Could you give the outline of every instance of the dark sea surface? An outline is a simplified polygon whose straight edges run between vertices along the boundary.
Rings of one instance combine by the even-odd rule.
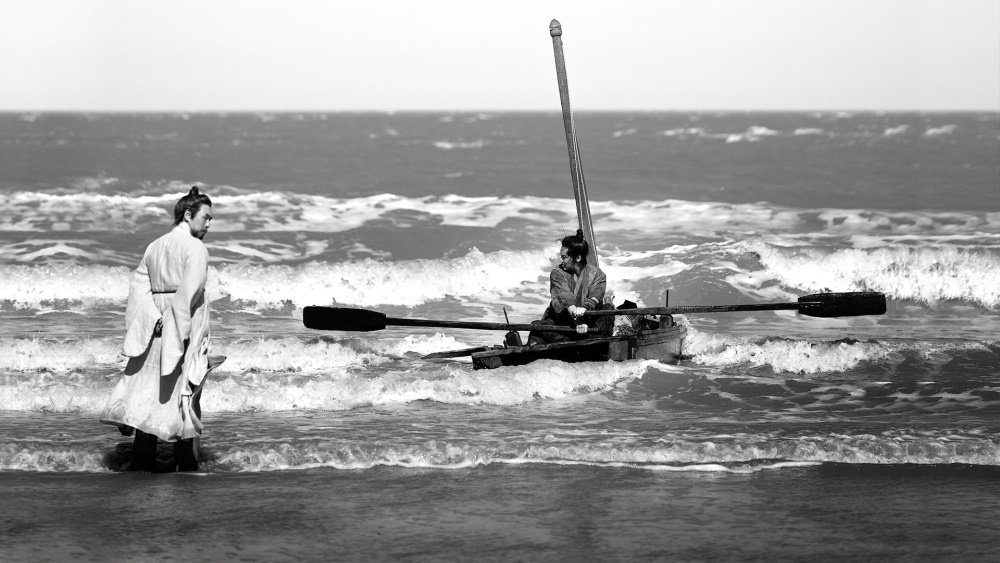
[[[303,306],[348,305],[413,318],[521,323],[541,317],[560,238],[577,227],[562,119],[558,113],[0,114],[0,470],[0,561],[1000,561],[1000,116],[991,113],[577,113],[576,123],[602,269],[617,303],[689,305],[780,303],[822,291],[881,291],[889,297],[887,315],[820,319],[785,311],[679,315],[688,330],[683,361],[568,364],[550,361],[493,370],[473,370],[469,358],[422,360],[427,353],[501,343],[503,332],[405,326],[373,332],[318,332],[302,326]],[[148,243],[170,229],[172,204],[195,183],[212,196],[215,219],[209,236],[213,352],[229,357],[205,384],[201,473],[137,474],[117,471],[129,459],[131,441],[96,419],[126,362],[120,354],[128,279]]]

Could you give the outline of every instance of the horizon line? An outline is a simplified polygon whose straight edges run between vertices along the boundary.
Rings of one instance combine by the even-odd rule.
[[[555,108],[518,109],[504,108],[470,108],[466,109],[428,108],[354,108],[348,109],[318,108],[296,109],[281,108],[253,109],[56,109],[20,109],[0,108],[0,113],[15,114],[97,113],[118,114],[161,114],[165,113],[186,114],[257,113],[291,114],[300,113],[557,113],[561,113],[561,109]],[[572,113],[749,113],[760,112],[783,113],[997,113],[1000,118],[1000,106],[993,108],[803,108],[584,108],[575,108]]]

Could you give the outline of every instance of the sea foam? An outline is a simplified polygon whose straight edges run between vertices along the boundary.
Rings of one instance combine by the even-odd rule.
[[[891,299],[911,300],[928,305],[954,300],[990,309],[1000,308],[1000,250],[941,245],[852,248],[834,250],[814,245],[775,244],[758,239],[739,243],[676,246],[636,251],[615,249],[601,254],[601,265],[617,298],[638,301],[641,288],[669,284],[672,278],[701,264],[711,268],[712,276],[758,301],[784,300],[805,293],[832,291],[881,291]],[[556,250],[552,244],[539,250],[482,252],[476,249],[456,258],[388,261],[368,259],[337,262],[315,261],[285,265],[227,263],[210,266],[207,288],[209,299],[225,310],[249,310],[334,304],[362,306],[391,305],[411,307],[455,298],[473,308],[508,303],[538,308],[548,291],[547,274]],[[132,268],[71,263],[42,265],[0,265],[0,308],[51,310],[87,310],[113,305],[124,307]]]
[[[577,465],[651,471],[727,473],[750,473],[808,466],[822,463],[896,465],[957,465],[1000,466],[1000,447],[994,440],[973,435],[951,440],[938,436],[909,436],[897,434],[837,433],[785,439],[749,434],[710,440],[677,438],[654,444],[587,442],[541,444],[522,441],[462,440],[436,439],[413,442],[388,439],[375,439],[360,443],[346,439],[285,441],[259,440],[222,447],[209,445],[202,469],[214,472],[261,472],[308,469],[323,467],[342,470],[368,469],[379,466],[443,469],[463,469],[494,464]],[[103,472],[111,470],[105,459],[90,446],[55,445],[49,441],[25,441],[0,445],[0,470],[59,472]]]
[[[547,359],[524,367],[472,371],[466,361],[420,362],[419,354],[464,346],[452,338],[437,334],[429,336],[408,336],[400,340],[368,339],[317,340],[303,341],[295,338],[224,341],[213,341],[212,353],[228,356],[225,362],[208,376],[202,406],[206,412],[242,412],[308,410],[346,410],[365,405],[389,405],[428,400],[451,404],[517,405],[540,398],[561,398],[580,393],[611,389],[617,382],[639,378],[653,361],[595,364],[586,368]],[[53,342],[17,339],[0,341],[0,371],[8,373],[0,383],[0,410],[17,412],[100,412],[125,364],[118,339]]]
[[[379,221],[388,221],[403,229],[408,225],[395,219],[400,214],[433,218],[436,224],[464,227],[495,228],[510,219],[539,228],[549,228],[556,215],[572,221],[576,214],[574,199],[530,196],[489,196],[475,197],[454,195],[411,197],[388,194],[343,198],[273,191],[251,192],[234,188],[218,189],[221,193],[213,194],[213,233],[341,233]],[[951,212],[890,212],[850,209],[796,209],[761,203],[737,204],[668,200],[592,200],[590,204],[596,232],[607,233],[621,232],[713,234],[718,233],[814,233],[817,217],[823,224],[821,233],[841,236],[860,235],[899,236],[1000,235],[1000,213]],[[76,233],[101,232],[134,233],[169,229],[173,204],[183,193],[174,181],[154,195],[143,193],[108,195],[85,193],[14,192],[8,199],[6,212],[0,219],[0,231],[41,233],[69,231]]]
[[[766,281],[775,280],[786,286],[810,293],[828,291],[880,291],[895,299],[907,299],[929,304],[944,300],[959,300],[992,309],[1000,308],[1000,252],[990,249],[965,249],[946,246],[934,247],[908,247],[826,250],[814,248],[783,248],[759,242],[748,242],[744,247],[759,257],[765,272],[740,272],[728,277],[734,286],[749,291],[762,287]]]

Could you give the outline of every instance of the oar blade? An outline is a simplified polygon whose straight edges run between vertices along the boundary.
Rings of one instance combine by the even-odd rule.
[[[303,310],[303,323],[307,328],[321,330],[358,331],[370,331],[381,330],[386,327],[386,315],[380,312],[361,309],[327,307],[323,306],[306,306]]]
[[[843,293],[825,293],[802,296],[798,300],[800,305],[798,311],[804,315],[816,317],[837,317],[875,315],[881,315],[886,313],[886,299],[884,293],[874,292],[845,292]]]

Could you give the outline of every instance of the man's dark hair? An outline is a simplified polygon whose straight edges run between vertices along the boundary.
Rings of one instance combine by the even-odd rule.
[[[589,245],[584,238],[582,229],[578,229],[576,234],[564,237],[561,242],[562,247],[567,249],[567,254],[575,261],[577,257],[581,257],[580,266],[586,266],[587,262],[587,256],[589,252]]]
[[[192,216],[196,215],[204,205],[212,206],[212,203],[208,195],[200,193],[198,186],[193,186],[188,193],[177,201],[174,208],[174,226],[178,225],[184,220],[185,212],[190,209]]]

